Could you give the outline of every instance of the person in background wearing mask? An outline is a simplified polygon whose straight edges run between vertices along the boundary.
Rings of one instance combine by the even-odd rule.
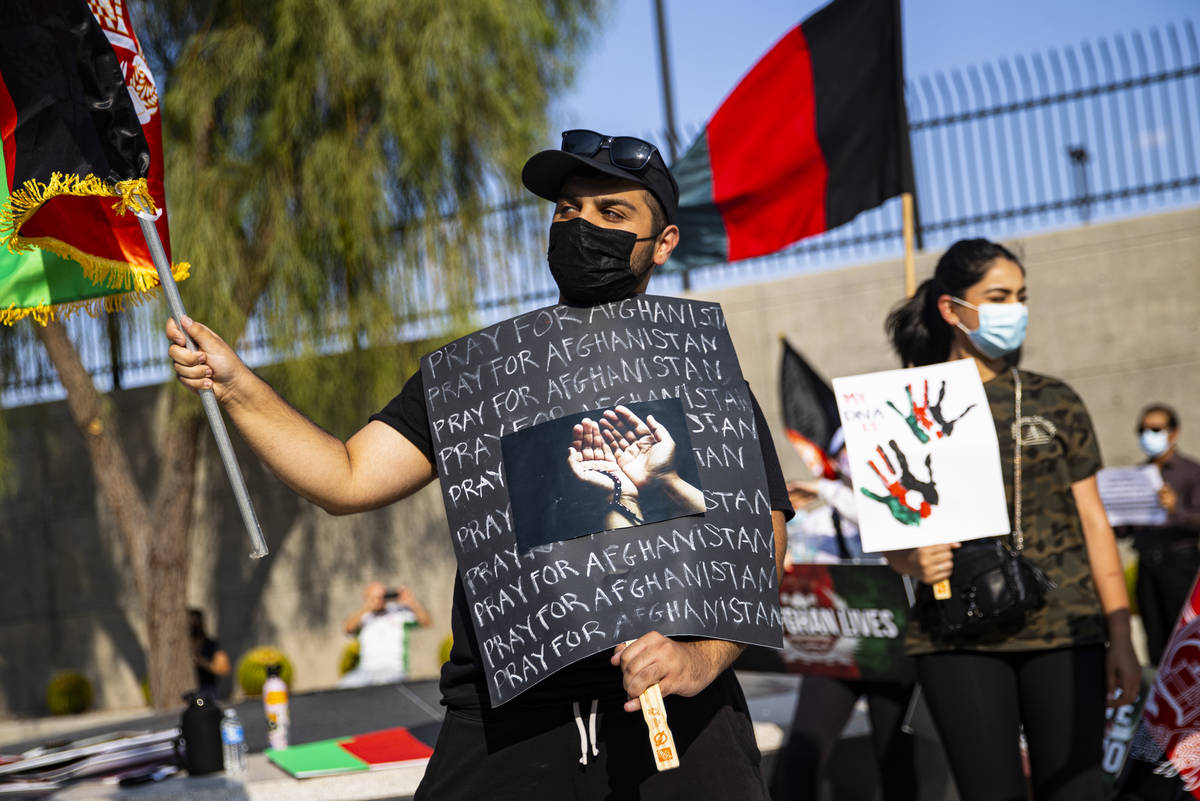
[[[790,731],[780,756],[783,779],[779,801],[808,801],[819,797],[822,774],[860,697],[867,701],[882,801],[915,801],[917,784],[913,737],[902,730],[914,686],[912,681],[858,680],[806,674],[801,682]],[[800,508],[817,499],[825,503],[789,524],[789,539],[796,538],[806,561],[829,563],[882,563],[877,554],[864,557],[857,521],[857,511],[851,482],[843,429],[835,431],[828,448],[840,475],[835,479],[820,478],[787,483],[793,506]]]
[[[1041,801],[1100,801],[1104,796],[1101,766],[1106,696],[1110,706],[1133,701],[1139,689],[1140,669],[1131,643],[1129,604],[1115,539],[1099,496],[1095,476],[1102,463],[1090,418],[1080,398],[1061,380],[1016,368],[1027,325],[1025,270],[1011,250],[982,238],[955,242],[939,260],[934,275],[888,316],[887,331],[903,364],[919,366],[958,359],[973,359],[982,379],[995,424],[1010,510],[1013,516],[1015,395],[1020,386],[1021,527],[1024,533],[1023,555],[1055,582],[1043,607],[1017,622],[970,637],[948,638],[910,623],[907,650],[917,658],[918,678],[944,745],[962,801],[1023,801],[1027,797],[1018,743],[1022,727],[1028,743],[1034,797]],[[952,575],[958,543],[886,553],[894,569],[932,585]],[[921,593],[927,603],[936,603],[930,593]]]
[[[460,578],[456,575],[452,609],[453,648],[440,678],[446,717],[415,799],[558,798],[573,791],[577,797],[767,800],[747,704],[730,666],[745,646],[721,640],[669,638],[654,632],[561,670],[496,710],[490,706],[478,644]],[[251,370],[219,336],[201,324],[185,318],[184,325],[199,349],[190,353],[176,324],[168,320],[169,353],[180,381],[192,390],[210,389],[255,453],[292,489],[333,514],[346,514],[381,507],[411,495],[437,477],[422,376],[418,370],[395,398],[345,443],[331,436],[291,407]],[[560,149],[538,152],[525,163],[521,181],[530,192],[554,203],[546,256],[563,303],[586,307],[643,293],[655,269],[665,264],[679,240],[677,184],[654,145],[633,137],[613,137],[586,130],[564,131]],[[638,696],[658,682],[680,754],[680,768],[658,773],[653,763]],[[781,570],[791,506],[767,425],[755,400],[753,406],[771,502],[777,560]]]
[[[1165,525],[1131,527],[1129,531],[1138,554],[1137,604],[1145,628],[1149,661],[1157,666],[1200,567],[1200,464],[1178,453],[1179,421],[1176,411],[1167,405],[1157,403],[1144,408],[1138,429],[1140,446],[1151,464],[1155,464],[1161,472],[1163,485],[1159,492],[1159,500],[1168,516]]]
[[[199,694],[204,694],[214,698],[218,698],[220,678],[231,674],[231,665],[228,655],[220,647],[217,640],[207,635],[203,610],[191,607],[188,611],[189,621],[189,636],[196,677],[196,689]]]

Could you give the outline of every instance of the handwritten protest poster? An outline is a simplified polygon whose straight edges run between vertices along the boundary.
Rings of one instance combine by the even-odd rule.
[[[654,629],[666,635],[699,635],[780,648],[782,639],[769,498],[751,401],[719,305],[664,297],[643,296],[589,308],[552,306],[524,314],[452,342],[421,360],[439,476],[460,574],[483,657],[490,697],[495,704],[505,703],[563,667]]]
[[[846,438],[864,552],[874,552],[924,546],[1006,534],[1010,529],[996,431],[982,384],[973,360],[962,360],[929,366],[839,378],[832,381]]]

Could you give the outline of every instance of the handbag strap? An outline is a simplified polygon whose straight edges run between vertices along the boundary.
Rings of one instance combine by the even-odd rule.
[[[1014,397],[1015,417],[1012,427],[1012,431],[1014,443],[1014,455],[1013,459],[1014,473],[1014,529],[1012,537],[1015,551],[1020,552],[1023,547],[1022,510],[1022,457],[1021,452],[1022,438],[1022,384],[1018,369],[1014,365],[1011,369],[1015,388]]]

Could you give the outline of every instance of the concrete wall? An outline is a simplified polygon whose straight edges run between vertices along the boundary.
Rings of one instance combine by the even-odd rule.
[[[247,559],[248,544],[218,461],[206,438],[200,490],[197,496],[189,599],[210,612],[211,626],[234,658],[255,644],[277,644],[296,662],[296,689],[327,687],[336,681],[342,620],[361,604],[361,586],[372,579],[409,584],[430,608],[436,624],[413,635],[413,672],[422,677],[436,674],[438,648],[448,634],[453,558],[437,486],[389,510],[335,519],[289,493],[244,450],[239,453],[273,555],[257,563]],[[1032,318],[1024,366],[1064,378],[1089,404],[1107,463],[1130,463],[1140,458],[1132,429],[1141,406],[1157,399],[1177,406],[1184,420],[1184,448],[1200,454],[1200,382],[1200,352],[1192,342],[1200,314],[1200,208],[1007,241],[1022,255],[1028,270]],[[141,704],[138,680],[145,672],[140,619],[118,535],[94,488],[84,448],[61,403],[6,411],[20,483],[16,493],[0,501],[0,715],[39,713],[46,680],[54,669],[81,669],[93,680],[99,707]],[[799,476],[804,470],[779,431],[778,366],[782,333],[828,378],[897,366],[881,330],[885,314],[904,292],[900,262],[884,262],[697,294],[722,303],[747,376],[771,424],[786,473]],[[141,476],[148,482],[159,468],[149,444],[160,421],[154,388],[122,393],[123,425]],[[918,258],[919,277],[931,274],[937,253]]]

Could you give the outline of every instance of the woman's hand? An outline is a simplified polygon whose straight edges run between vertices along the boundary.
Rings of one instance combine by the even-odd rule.
[[[1108,614],[1109,643],[1106,654],[1106,706],[1117,707],[1134,703],[1141,689],[1141,667],[1132,644],[1130,630],[1130,614],[1128,609],[1120,609]]]
[[[951,577],[953,566],[953,551],[961,546],[958,542],[921,547],[913,550],[913,560],[915,567],[914,576],[923,582],[932,585]]]

